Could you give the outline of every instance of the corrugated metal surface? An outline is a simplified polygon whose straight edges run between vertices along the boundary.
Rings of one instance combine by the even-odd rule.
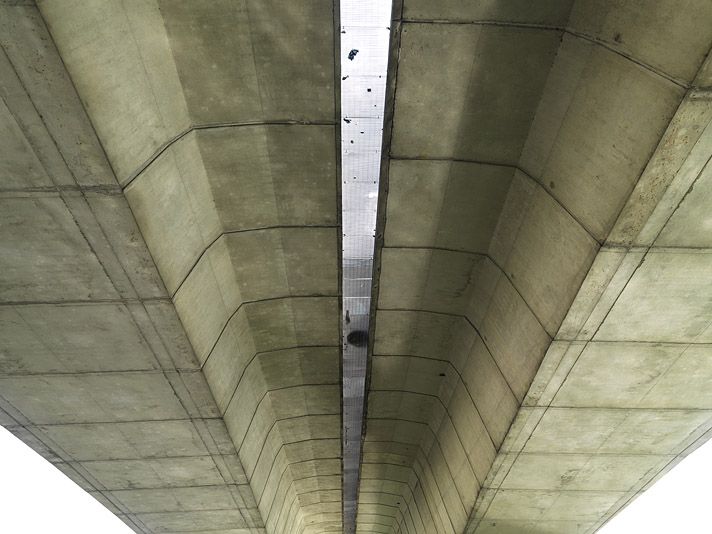
[[[344,476],[343,480],[344,532],[348,534],[355,532],[355,526],[367,356],[368,345],[357,346],[346,341],[348,334],[355,331],[368,332],[371,294],[376,217],[378,198],[386,75],[387,69],[391,2],[374,0],[341,0],[341,99],[343,259],[343,448]]]

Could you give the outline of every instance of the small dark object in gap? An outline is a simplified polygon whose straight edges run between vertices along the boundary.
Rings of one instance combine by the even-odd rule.
[[[344,76],[342,77],[342,81],[347,80],[345,79],[349,78],[349,75]]]
[[[346,118],[342,119],[348,124],[350,124],[351,123],[351,119]]]
[[[441,377],[445,377],[446,376],[445,373],[439,373],[440,378]]]
[[[372,91],[371,88],[367,88],[367,92],[371,92]]]
[[[367,346],[368,342],[368,333],[363,330],[354,330],[347,335],[347,342],[352,345],[359,347]]]
[[[359,51],[358,49],[353,49],[349,52],[348,56],[348,60],[353,60]]]

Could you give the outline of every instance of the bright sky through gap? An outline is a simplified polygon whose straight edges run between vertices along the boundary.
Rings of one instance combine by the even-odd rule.
[[[369,332],[370,316],[373,266],[379,187],[390,30],[391,0],[340,0],[341,145],[342,260],[342,324],[345,338],[352,332]],[[342,357],[343,398],[342,407],[343,494],[343,531],[347,534],[355,533],[359,480],[368,344],[343,343]]]
[[[634,501],[598,531],[598,534],[668,534],[672,533],[697,534],[712,532],[709,515],[710,497],[710,478],[712,478],[712,439],[682,461],[658,481],[647,491]]]
[[[63,474],[4,428],[0,426],[0,506],[2,517],[0,524],[0,533],[9,534],[132,534],[131,530],[115,516]]]
[[[0,532],[11,534],[131,534],[131,530],[106,509],[40,456],[5,429],[0,426],[0,501],[2,508],[2,520]],[[707,533],[711,531],[708,511],[709,501],[709,480],[712,473],[712,440],[681,462],[649,490],[626,508],[600,530],[598,534],[667,534],[674,532],[689,534]]]

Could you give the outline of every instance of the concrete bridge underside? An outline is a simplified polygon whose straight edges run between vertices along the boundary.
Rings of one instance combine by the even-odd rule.
[[[137,533],[288,534],[342,532],[340,261],[339,4],[322,0],[0,0],[0,422],[109,508]],[[368,381],[357,532],[420,534],[592,533],[709,436],[712,426],[712,125],[712,4],[706,0],[494,0],[489,2],[397,0],[393,12]]]

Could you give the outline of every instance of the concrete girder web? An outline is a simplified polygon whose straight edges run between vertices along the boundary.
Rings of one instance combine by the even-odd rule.
[[[49,0],[33,5],[2,5],[4,65],[3,87],[8,109],[2,109],[11,144],[6,144],[11,180],[4,185],[3,242],[13,253],[3,257],[2,323],[9,354],[0,368],[1,422],[49,458],[138,532],[308,533],[341,531],[341,506],[338,135],[335,5],[322,2]]]
[[[711,425],[709,345],[712,290],[708,282],[712,266],[704,208],[712,149],[709,62],[704,63],[712,42],[712,5],[705,1],[677,2],[548,1],[480,2],[405,0],[395,7],[387,100],[384,187],[380,223],[374,346],[371,362],[358,515],[358,532],[439,533],[585,533],[596,529],[706,437]]]
[[[0,0],[0,173],[0,421],[138,532],[237,534],[342,532],[341,277],[338,5],[323,1],[190,0]],[[518,0],[495,2],[403,0],[394,5],[373,288],[372,341],[356,515],[357,533],[591,533],[708,437],[712,423],[710,198],[712,138],[712,5],[708,1]]]

